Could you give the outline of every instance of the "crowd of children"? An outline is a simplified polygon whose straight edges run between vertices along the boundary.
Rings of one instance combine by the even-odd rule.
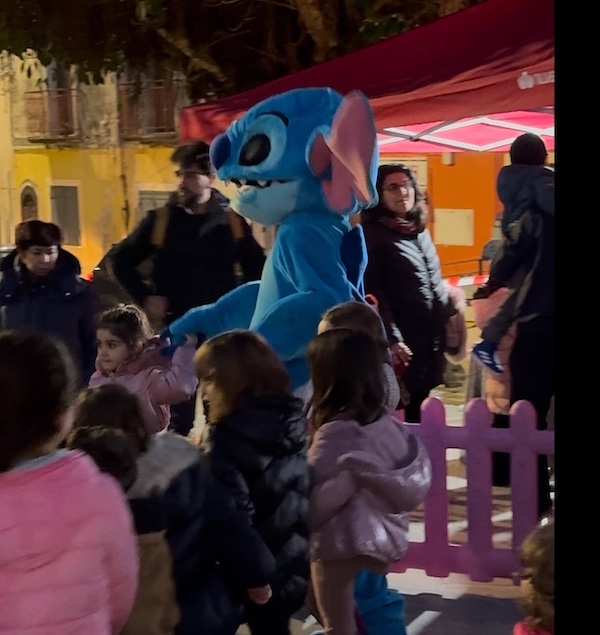
[[[234,635],[245,622],[253,635],[290,635],[292,616],[305,605],[331,635],[374,634],[361,601],[367,587],[387,590],[386,575],[391,565],[403,557],[408,545],[409,514],[423,502],[431,483],[431,466],[426,449],[394,413],[403,402],[377,311],[366,303],[350,302],[326,312],[310,347],[311,395],[307,404],[293,395],[287,370],[265,340],[252,331],[236,330],[208,339],[199,348],[193,335],[170,356],[168,344],[151,336],[145,314],[135,306],[120,306],[103,313],[98,320],[96,370],[87,387],[76,395],[76,381],[68,351],[52,338],[13,331],[0,332],[0,574],[0,631],[1,635],[60,635],[71,633],[102,635]],[[169,429],[169,406],[189,398],[197,390],[206,404],[208,423],[199,446]],[[405,632],[401,610],[374,635]],[[398,607],[398,596],[389,590],[386,607]]]

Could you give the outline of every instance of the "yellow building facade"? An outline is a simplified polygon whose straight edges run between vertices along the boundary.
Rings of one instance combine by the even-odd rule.
[[[122,83],[112,76],[99,86],[80,85],[70,70],[42,68],[33,53],[25,61],[3,54],[0,61],[0,245],[12,244],[15,225],[28,218],[37,218],[57,223],[63,229],[65,248],[79,257],[84,275],[92,270],[112,244],[123,238],[147,210],[163,204],[177,184],[170,159],[178,138],[178,111],[186,103],[181,83],[174,80],[146,80]]]

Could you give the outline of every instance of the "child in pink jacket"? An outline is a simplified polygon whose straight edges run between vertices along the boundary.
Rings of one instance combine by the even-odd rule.
[[[5,635],[118,635],[126,623],[134,603],[138,576],[137,543],[128,506],[117,482],[99,471],[91,459],[81,452],[58,449],[71,428],[70,408],[76,388],[76,377],[71,359],[63,345],[44,335],[4,330],[0,335],[0,528],[0,634]]]
[[[393,414],[385,405],[386,391],[382,368],[382,353],[375,340],[366,333],[345,328],[336,328],[321,333],[311,342],[308,353],[314,390],[312,405],[315,431],[308,455],[312,481],[309,515],[311,526],[311,578],[318,616],[328,635],[352,635],[356,633],[354,589],[356,576],[364,570],[379,574],[386,574],[391,564],[401,559],[408,548],[409,513],[418,507],[428,493],[431,483],[431,464],[425,448]]]
[[[97,327],[97,347],[96,371],[89,380],[89,388],[112,382],[120,384],[138,397],[149,433],[155,434],[167,428],[170,421],[170,406],[191,398],[197,389],[198,382],[194,372],[193,361],[197,340],[196,336],[188,336],[186,344],[177,348],[171,358],[164,356],[158,338],[151,338],[149,322],[143,311],[133,304],[108,309],[100,316]]]

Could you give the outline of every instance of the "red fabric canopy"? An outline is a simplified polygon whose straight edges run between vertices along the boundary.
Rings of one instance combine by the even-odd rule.
[[[426,124],[424,129],[483,115],[511,113],[517,129],[491,127],[503,131],[499,138],[471,144],[475,148],[462,148],[459,140],[454,146],[421,141],[401,142],[397,148],[383,146],[386,152],[439,152],[466,149],[502,149],[525,129],[517,120],[520,111],[546,110],[541,115],[552,117],[552,125],[548,127],[546,120],[538,127],[547,131],[553,147],[554,63],[554,0],[487,0],[482,3],[358,51],[228,98],[185,108],[181,112],[181,137],[184,142],[199,139],[209,142],[249,108],[266,98],[294,88],[328,86],[344,94],[357,88],[367,94],[374,111],[378,130],[383,133],[390,128],[399,128],[410,135],[417,134],[411,124]],[[472,136],[474,127],[454,127],[454,138],[462,130]],[[496,145],[506,138],[506,144],[490,147]]]

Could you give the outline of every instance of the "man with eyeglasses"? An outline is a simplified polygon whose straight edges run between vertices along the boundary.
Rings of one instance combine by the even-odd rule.
[[[214,302],[241,283],[260,278],[265,258],[263,249],[254,238],[250,227],[246,221],[229,209],[229,201],[212,187],[214,175],[209,156],[209,147],[204,141],[176,148],[171,158],[179,184],[165,209],[151,210],[135,229],[113,252],[110,263],[114,276],[134,300],[144,308],[155,328],[164,327],[194,307]],[[194,414],[193,406],[183,402],[189,412],[182,418],[173,410],[177,431],[187,435],[192,425]],[[140,273],[142,263],[151,262],[151,273],[146,277]],[[164,228],[157,232],[157,223],[162,223]]]

